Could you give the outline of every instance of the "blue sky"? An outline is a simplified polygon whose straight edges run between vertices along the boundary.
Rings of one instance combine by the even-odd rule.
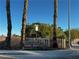
[[[54,8],[54,3],[53,5],[54,0],[29,0],[29,5],[27,16],[28,14],[27,18],[27,22],[25,23],[31,23],[29,24],[36,22],[45,23],[49,24],[53,24],[53,20]],[[10,10],[11,8],[11,12],[12,26],[12,34],[19,34],[20,36],[21,27],[22,21],[21,23],[22,19],[23,9],[24,0],[11,0],[11,2],[10,0],[11,4],[10,8],[11,6]],[[67,28],[68,20],[67,22],[68,18],[68,0],[59,0],[58,3],[58,26],[65,30],[67,29]],[[69,0],[71,1],[70,8],[71,6],[70,10],[71,8],[70,12],[71,10],[70,14],[71,18],[70,16],[71,20],[71,28],[79,28],[79,23],[78,25],[79,19],[79,0]],[[0,0],[0,35],[4,34],[5,36],[7,32],[7,24],[6,9],[6,0]]]

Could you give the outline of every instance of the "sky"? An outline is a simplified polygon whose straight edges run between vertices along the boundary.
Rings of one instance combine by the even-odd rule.
[[[32,24],[33,23],[38,22],[42,23],[53,24],[53,20],[54,10],[54,0],[29,0],[28,6],[27,19],[26,23]],[[23,10],[24,0],[10,0],[10,7],[11,13],[12,27],[12,34],[15,34],[20,35],[21,31],[21,27],[22,23],[21,21],[22,21]],[[67,30],[68,26],[68,0],[58,0],[58,16],[57,25],[63,29],[63,30]],[[70,0],[70,19],[71,23],[70,21],[71,28],[79,28],[79,23],[78,25],[79,21],[79,0]],[[7,33],[7,24],[6,9],[6,0],[0,0],[0,35],[3,35],[1,34],[6,35]]]

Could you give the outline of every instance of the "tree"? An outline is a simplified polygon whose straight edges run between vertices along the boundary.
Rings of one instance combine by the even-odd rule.
[[[27,24],[26,33],[26,37],[29,37],[32,31],[32,33],[37,33],[38,35],[38,37],[45,38],[49,38],[51,33],[51,26],[49,24],[39,23],[32,23],[34,24],[28,25]],[[35,31],[35,25],[37,24],[39,29],[38,31]]]
[[[20,42],[21,46],[22,49],[23,45],[23,40],[25,40],[25,36],[26,28],[26,18],[27,14],[25,13],[27,13],[28,5],[28,0],[24,0],[24,7],[23,12],[22,23],[21,36],[21,44]]]
[[[57,33],[56,37],[57,35],[57,39],[62,39],[60,38],[66,39],[66,35],[65,34],[61,28],[62,27],[58,27],[56,30],[58,31],[56,31]]]
[[[26,37],[30,37],[30,33],[33,32],[34,34],[35,30],[35,24],[38,24],[38,28],[40,29],[37,31],[41,33],[41,36],[39,37],[44,38],[49,38],[50,40],[51,36],[54,36],[52,35],[53,29],[54,26],[48,24],[40,23],[34,23],[30,25],[26,25]],[[56,33],[57,39],[59,39],[63,36],[65,39],[65,35],[62,29],[60,28],[62,27],[58,27],[56,30],[57,34]]]
[[[79,37],[79,30],[75,29],[71,29],[70,32],[71,32],[70,36],[71,34],[71,41],[75,40],[73,39],[78,39]],[[65,33],[67,37],[68,40],[68,31],[69,30],[65,31]]]
[[[7,33],[6,42],[6,46],[9,50],[11,48],[10,43],[11,45],[11,35],[12,25],[11,20],[10,7],[10,0],[6,0],[6,7],[7,19]]]
[[[57,22],[58,10],[58,0],[54,0],[54,23],[53,34],[53,38],[51,42],[51,48],[53,45],[53,48],[58,48],[57,40],[57,36],[55,35],[57,35],[56,30],[57,26]]]
[[[41,24],[40,23],[39,28],[40,33],[41,31],[42,37],[46,38],[50,38],[52,30],[51,26],[48,24]]]
[[[26,38],[29,37],[30,37],[30,32],[31,34],[32,29],[34,29],[34,26],[32,25],[26,25]]]

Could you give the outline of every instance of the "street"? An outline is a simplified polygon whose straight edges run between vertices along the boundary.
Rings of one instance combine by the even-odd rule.
[[[1,59],[8,59],[6,58],[11,59],[79,59],[79,50],[77,49],[68,49],[64,50],[56,50],[42,51],[28,51],[22,50],[24,51],[18,50],[11,50],[13,51],[7,50],[0,50],[0,57],[6,57],[4,58],[0,58]]]

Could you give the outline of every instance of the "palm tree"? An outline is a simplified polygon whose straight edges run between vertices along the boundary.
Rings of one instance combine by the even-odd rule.
[[[20,45],[21,43],[21,49],[23,46],[23,40],[25,40],[25,36],[26,28],[26,18],[27,14],[25,13],[27,13],[28,5],[28,0],[24,0],[24,7],[22,20],[22,24],[21,35],[21,40]]]
[[[6,6],[7,18],[7,33],[6,42],[6,46],[8,49],[12,47],[10,45],[11,43],[11,33],[12,27],[11,20],[10,7],[10,0],[6,0]]]
[[[53,48],[58,48],[57,39],[57,35],[56,37],[57,33],[56,35],[57,22],[58,12],[58,0],[54,0],[54,22],[53,35]]]

